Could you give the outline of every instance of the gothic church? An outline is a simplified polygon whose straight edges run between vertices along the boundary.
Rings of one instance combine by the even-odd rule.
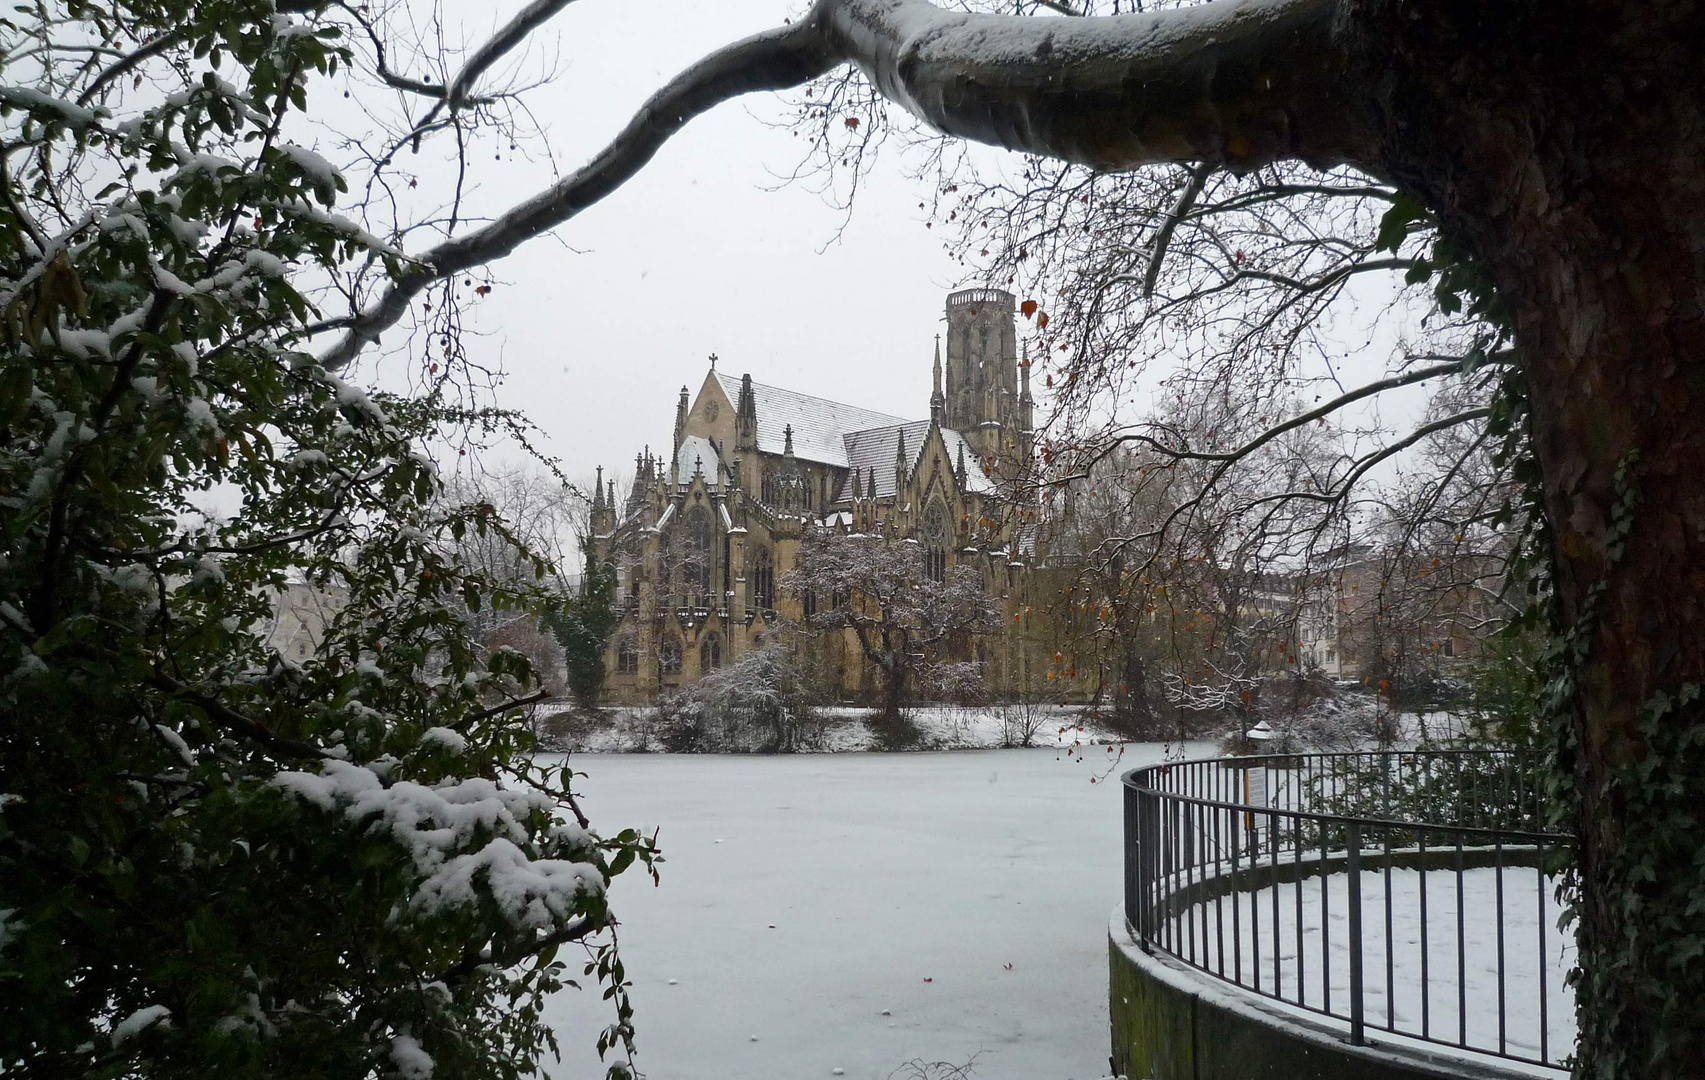
[[[945,366],[941,338],[936,341],[933,390],[927,419],[909,420],[729,375],[712,365],[695,395],[681,388],[669,459],[640,454],[630,494],[621,507],[600,479],[591,522],[598,553],[618,566],[621,618],[607,654],[607,691],[618,700],[643,701],[730,663],[803,614],[799,602],[777,590],[808,530],[825,528],[879,533],[924,544],[929,572],[939,575],[950,565],[975,565],[1012,628],[978,646],[991,690],[1011,689],[1030,674],[1022,639],[1036,549],[1034,515],[1018,512],[1018,482],[1033,454],[1033,410],[1028,363],[1019,363],[1012,294],[976,287],[948,295]],[[849,695],[871,685],[857,648],[841,648],[831,659],[831,678]]]

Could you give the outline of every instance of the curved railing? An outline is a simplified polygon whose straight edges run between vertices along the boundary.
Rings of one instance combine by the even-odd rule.
[[[1559,1069],[1573,1045],[1573,1009],[1563,982],[1573,943],[1557,929],[1556,875],[1570,859],[1571,839],[1546,827],[1540,755],[1513,751],[1393,751],[1206,759],[1151,766],[1124,775],[1125,913],[1132,935],[1144,951],[1159,952],[1254,993],[1349,1023],[1349,1041],[1363,1045],[1375,1031]]]

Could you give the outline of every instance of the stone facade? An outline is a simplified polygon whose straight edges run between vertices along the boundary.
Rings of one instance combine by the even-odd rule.
[[[968,289],[947,297],[946,370],[937,338],[928,418],[909,420],[736,377],[711,367],[694,395],[685,385],[680,392],[669,459],[640,454],[630,495],[622,506],[602,487],[594,504],[592,526],[599,554],[618,566],[622,617],[607,654],[607,692],[617,700],[644,701],[729,663],[804,615],[799,601],[778,589],[809,530],[826,528],[884,534],[923,543],[931,573],[956,565],[974,565],[1003,612],[1004,631],[981,639],[975,648],[993,693],[1010,692],[1042,678],[1047,650],[1032,626],[1038,560],[1037,517],[1015,494],[1033,452],[1033,408],[1027,363],[1019,363],[1014,325],[1015,297],[997,289]],[[849,695],[870,688],[872,676],[851,640],[828,641],[820,651],[827,677]]]

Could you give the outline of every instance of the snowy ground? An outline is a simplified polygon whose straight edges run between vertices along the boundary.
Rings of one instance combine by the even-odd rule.
[[[1479,1049],[1498,1050],[1501,1024],[1507,1053],[1531,1059],[1541,1058],[1541,980],[1545,990],[1546,1057],[1555,1063],[1571,1051],[1575,1033],[1572,991],[1563,982],[1576,954],[1572,936],[1557,930],[1556,882],[1527,867],[1502,869],[1504,982],[1501,1002],[1498,974],[1498,871],[1490,868],[1465,871],[1460,921],[1465,929],[1459,980],[1457,936],[1459,913],[1454,872],[1427,872],[1426,1011],[1422,1005],[1421,874],[1412,870],[1391,871],[1392,921],[1388,946],[1385,921],[1386,878],[1383,872],[1362,872],[1363,954],[1366,1024],[1384,1028],[1390,1020],[1398,1032],[1443,1039]],[[1229,979],[1241,968],[1241,982],[1272,992],[1276,943],[1281,998],[1298,1002],[1297,884],[1277,885],[1277,936],[1274,932],[1274,888],[1262,889],[1254,895],[1254,910],[1261,913],[1258,934],[1250,925],[1250,895],[1241,895],[1241,950],[1234,950],[1231,898],[1196,908],[1176,932],[1194,940],[1194,962],[1215,971],[1221,966],[1217,932],[1222,918],[1225,937],[1223,971]],[[1345,1015],[1349,1008],[1348,874],[1328,875],[1324,920],[1320,878],[1302,882],[1302,1003],[1317,1009],[1323,1005],[1322,961],[1328,961],[1331,1012]],[[1459,983],[1466,988],[1466,1024],[1463,1028]],[[1391,996],[1387,994],[1386,955],[1392,958]],[[1173,949],[1188,960],[1191,946],[1180,941]]]
[[[934,705],[907,710],[905,720],[915,729],[916,741],[908,750],[983,749],[1022,744],[1027,730],[1031,746],[1054,748],[1119,742],[1117,735],[1099,725],[1089,709],[1079,706],[1034,706],[1027,709],[1011,706],[963,707]],[[599,710],[600,723],[579,722],[561,736],[567,749],[595,753],[630,753],[657,750],[657,737],[652,725],[653,710],[636,707],[616,707]],[[880,738],[868,726],[877,710],[854,707],[831,707],[818,710],[819,727],[808,736],[811,752],[852,752],[879,749]]]
[[[600,829],[659,825],[666,860],[660,889],[632,870],[612,890],[638,1024],[638,1068],[654,1080],[786,1080],[843,1075],[851,1080],[886,1080],[909,1061],[974,1063],[977,1080],[1094,1080],[1108,1071],[1106,920],[1121,894],[1119,772],[1162,757],[1159,744],[1131,746],[940,753],[754,756],[578,755],[588,811]],[[601,1077],[592,1041],[610,1014],[595,992],[566,990],[548,1005],[565,1051],[553,1078]],[[1190,757],[1210,753],[1209,744],[1189,744]]]

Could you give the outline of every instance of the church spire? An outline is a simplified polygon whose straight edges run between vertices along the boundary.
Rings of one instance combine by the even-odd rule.
[[[591,532],[597,536],[612,532],[616,524],[613,485],[607,499],[602,467],[598,466],[593,493],[589,523]]]
[[[940,335],[935,336],[935,346],[933,370],[933,387],[930,404],[932,422],[939,427],[944,424],[945,397],[943,392]]]
[[[898,434],[895,474],[896,478],[895,487],[897,500],[906,482],[907,469],[909,462],[907,456],[904,431],[902,428]]]
[[[967,472],[964,441],[961,439],[958,444],[956,471],[956,479],[960,490],[964,491],[967,481]]]
[[[678,401],[674,432],[674,446],[679,447],[685,435],[685,429],[689,407],[689,391],[687,386],[683,385],[681,389]]]

